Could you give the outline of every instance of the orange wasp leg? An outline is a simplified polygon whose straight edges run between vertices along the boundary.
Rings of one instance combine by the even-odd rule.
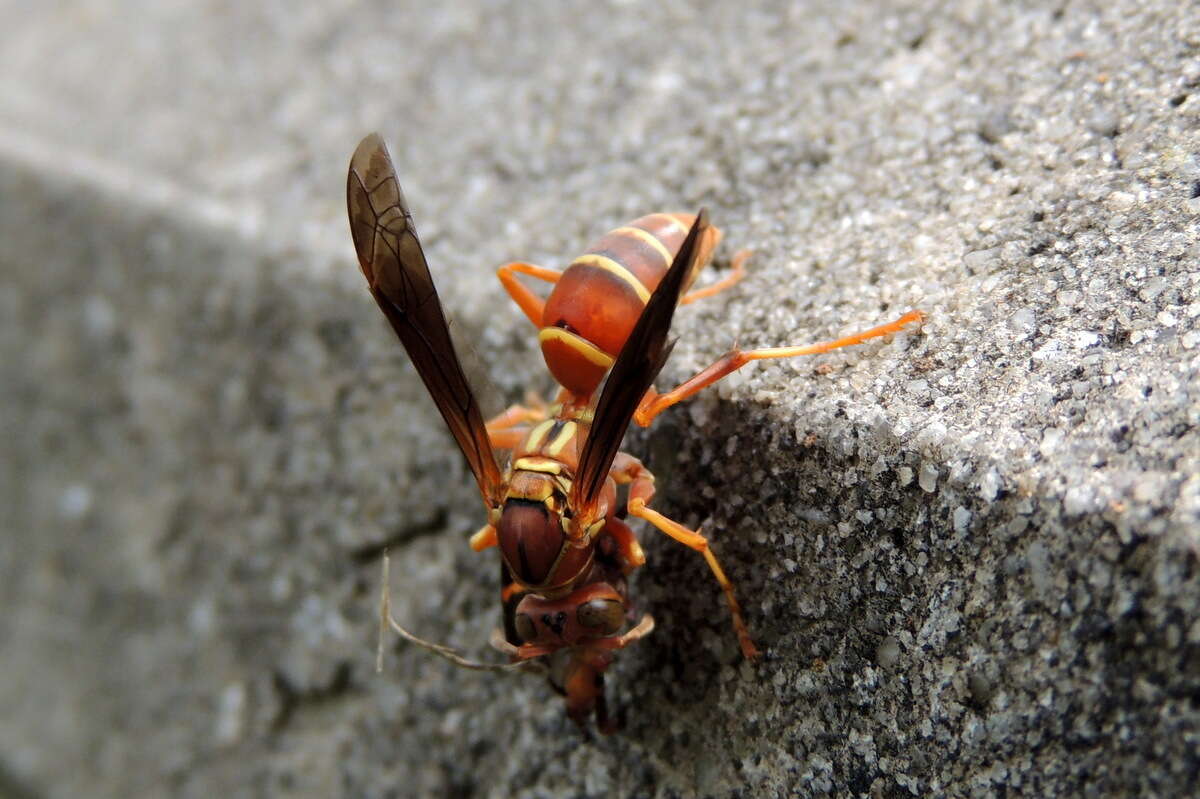
[[[513,449],[520,444],[529,433],[528,428],[519,426],[528,423],[544,421],[548,416],[548,406],[531,392],[526,399],[529,406],[515,404],[486,422],[486,428],[492,447],[500,449]]]
[[[667,408],[685,399],[734,372],[751,361],[757,360],[783,358],[823,353],[894,333],[923,320],[924,315],[921,311],[913,310],[894,321],[838,339],[805,346],[766,348],[746,351],[732,350],[715,363],[671,391],[659,395],[652,387],[642,399],[633,417],[641,427],[648,426],[657,415]]]
[[[469,544],[473,551],[479,552],[494,546],[498,546],[497,530],[492,524],[486,524],[470,537]]]
[[[504,411],[486,422],[486,427],[489,433],[505,430],[524,423],[542,421],[547,417],[546,405],[536,405],[530,408],[520,404],[514,404]]]
[[[490,443],[494,449],[505,449],[510,450],[514,449],[525,439],[529,432],[528,428],[521,427],[507,430],[495,431],[489,431],[488,435]]]
[[[614,477],[619,482],[631,482],[627,508],[629,514],[644,519],[670,537],[702,554],[723,591],[730,609],[733,623],[743,655],[748,659],[755,659],[759,654],[746,625],[732,585],[709,546],[708,540],[698,531],[693,531],[647,507],[647,503],[655,493],[654,477],[639,460],[625,453],[618,453],[611,472],[621,472],[620,478]]]
[[[514,597],[520,594],[528,592],[525,588],[518,583],[513,582],[502,588],[501,593],[501,600],[506,603]]]
[[[612,538],[617,550],[616,556],[624,575],[628,575],[635,569],[645,564],[646,559],[643,551],[632,530],[621,520],[614,517],[606,520],[604,530]]]
[[[739,251],[733,256],[730,274],[708,286],[688,293],[681,298],[679,304],[686,305],[701,299],[714,296],[732,287],[742,280],[745,275],[744,263],[753,254],[751,250],[744,249]]]
[[[557,283],[561,275],[558,271],[523,262],[512,262],[497,268],[497,276],[505,289],[513,300],[537,328],[541,328],[545,301],[520,282],[516,275],[523,274],[551,283]]]

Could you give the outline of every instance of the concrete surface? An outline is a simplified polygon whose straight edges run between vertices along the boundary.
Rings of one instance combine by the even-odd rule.
[[[0,793],[16,796],[636,796],[1181,795],[1200,772],[1200,592],[1195,554],[1200,526],[1200,13],[1174,0],[1103,3],[596,3],[321,4],[18,3],[0,2],[0,386],[5,456],[0,462]],[[682,311],[667,379],[680,380],[731,346],[812,341],[924,308],[925,330],[842,354],[755,367],[628,441],[660,474],[659,508],[713,535],[766,657],[754,667],[740,661],[718,592],[695,554],[644,532],[650,561],[633,588],[659,629],[618,659],[608,693],[625,718],[621,735],[599,741],[581,737],[540,679],[471,674],[399,645],[379,678],[372,671],[379,545],[392,541],[395,612],[419,632],[481,656],[497,614],[494,555],[472,555],[464,541],[482,520],[476,494],[433,409],[357,276],[343,210],[345,164],[360,136],[376,128],[389,140],[447,305],[490,373],[498,403],[546,383],[530,329],[490,276],[493,265],[516,257],[559,266],[603,230],[649,210],[709,207],[732,245],[756,248],[751,277],[736,291]]]

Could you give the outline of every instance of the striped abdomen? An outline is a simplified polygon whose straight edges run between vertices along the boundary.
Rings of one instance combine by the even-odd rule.
[[[652,292],[664,276],[695,218],[693,214],[659,214],[644,216],[603,236],[565,270],[545,304],[539,339],[548,368],[562,386],[580,397],[587,397],[597,388],[627,339]],[[721,234],[715,227],[708,230],[696,268],[706,263]]]

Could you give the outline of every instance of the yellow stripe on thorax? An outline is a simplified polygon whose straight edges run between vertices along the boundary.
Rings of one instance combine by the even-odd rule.
[[[538,456],[527,456],[516,460],[512,467],[514,471],[528,471],[556,475],[561,473],[563,466],[561,462],[549,458]]]
[[[575,436],[577,429],[577,425],[573,422],[568,421],[564,423],[561,430],[555,439],[546,446],[545,451],[550,457],[557,457],[563,449],[571,440]]]
[[[609,272],[628,284],[637,294],[644,305],[648,301],[650,293],[637,277],[622,265],[610,258],[595,254],[585,254],[575,259],[572,263],[594,266]]]
[[[548,419],[537,425],[530,433],[526,440],[524,447],[527,451],[535,451],[539,449],[550,428],[554,425],[554,419]]]

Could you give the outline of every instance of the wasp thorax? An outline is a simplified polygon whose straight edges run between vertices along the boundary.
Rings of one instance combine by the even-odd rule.
[[[623,625],[625,610],[623,603],[616,599],[592,599],[579,605],[576,611],[577,619],[581,625],[598,635],[608,635],[615,634]]]
[[[499,545],[505,559],[517,580],[526,585],[533,586],[544,585],[563,549],[564,535],[558,516],[551,513],[544,502],[518,498],[509,498],[504,504],[497,532]]]

